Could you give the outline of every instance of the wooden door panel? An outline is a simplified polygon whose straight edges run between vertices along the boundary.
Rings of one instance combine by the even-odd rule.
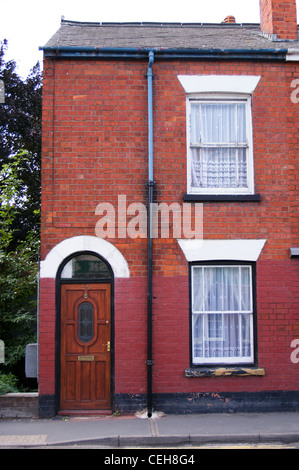
[[[91,363],[80,363],[79,366],[79,375],[80,381],[79,398],[81,403],[85,401],[89,402],[90,401],[94,401],[95,397],[92,393],[92,387],[93,377],[91,377],[93,372]]]
[[[110,408],[110,389],[111,381],[110,358],[110,348],[106,346],[111,340],[110,314],[111,310],[110,291],[110,284],[66,284],[61,286],[61,393],[60,406],[62,410],[98,410]]]
[[[96,374],[95,373],[96,386],[95,388],[96,392],[96,399],[102,401],[105,399],[105,395],[106,395],[108,391],[103,387],[100,386],[101,383],[105,383],[107,387],[109,382],[107,375],[107,371],[104,363],[99,361],[95,364]]]
[[[65,400],[70,402],[71,401],[75,401],[76,399],[76,381],[75,383],[76,375],[76,363],[74,362],[68,362],[66,363],[65,372],[65,376],[64,380],[68,385],[65,390],[66,390],[66,395]]]

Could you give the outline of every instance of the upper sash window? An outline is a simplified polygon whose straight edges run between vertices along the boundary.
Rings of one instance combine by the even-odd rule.
[[[252,128],[251,97],[260,79],[256,76],[226,76],[203,75],[199,76],[177,76],[186,92],[187,98],[187,190],[188,194],[241,195],[254,195],[254,166]]]
[[[190,112],[189,117],[189,171],[189,193],[253,193],[253,179],[252,172],[253,166],[252,149],[250,99],[246,100],[190,100],[189,107]]]

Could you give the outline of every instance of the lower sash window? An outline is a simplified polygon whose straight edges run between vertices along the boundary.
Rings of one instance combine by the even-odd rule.
[[[191,265],[191,285],[192,293],[191,297],[192,319],[192,365],[221,364],[254,364],[254,333],[253,266],[249,264],[222,265]]]

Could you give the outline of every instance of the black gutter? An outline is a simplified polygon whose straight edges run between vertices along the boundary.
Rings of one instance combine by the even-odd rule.
[[[154,50],[156,59],[160,59],[169,60],[173,59],[222,60],[262,60],[266,61],[270,60],[281,61],[285,61],[289,49],[210,49],[166,49],[160,48]],[[75,58],[79,59],[115,58],[146,59],[149,53],[153,49],[145,48],[111,48],[89,47],[66,46],[62,47],[45,47],[39,48],[44,51],[45,58]]]

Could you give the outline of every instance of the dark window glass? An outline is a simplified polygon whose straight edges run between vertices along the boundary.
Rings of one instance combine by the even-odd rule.
[[[61,275],[61,279],[75,279],[80,280],[99,279],[111,280],[111,275],[108,267],[104,261],[97,257],[92,255],[79,255],[71,259],[65,266],[62,271]]]
[[[91,303],[86,301],[87,302],[83,302],[79,305],[78,312],[78,336],[80,341],[86,343],[90,342],[94,336],[94,308]]]

